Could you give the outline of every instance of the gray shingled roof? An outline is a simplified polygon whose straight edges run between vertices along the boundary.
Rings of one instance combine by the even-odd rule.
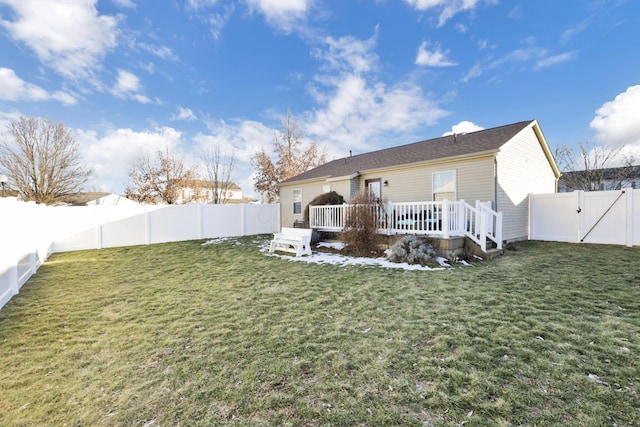
[[[385,149],[334,160],[289,179],[282,184],[312,179],[346,176],[359,172],[375,169],[436,160],[473,154],[488,151],[497,151],[500,147],[534,121],[530,120],[499,127],[463,134],[441,137],[405,145]]]

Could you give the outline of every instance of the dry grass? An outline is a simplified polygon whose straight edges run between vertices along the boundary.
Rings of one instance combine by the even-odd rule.
[[[440,272],[418,272],[296,263],[259,253],[262,236],[206,246],[193,242],[55,254],[0,313],[0,425],[594,425],[640,425],[639,373],[640,332],[640,250],[627,248],[530,242],[494,261]]]

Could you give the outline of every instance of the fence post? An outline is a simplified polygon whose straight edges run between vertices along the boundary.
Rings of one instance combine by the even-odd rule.
[[[314,225],[316,225],[315,220],[315,211],[316,213],[314,206],[310,205],[309,206],[309,227],[312,228],[313,228]]]
[[[633,196],[634,191],[631,188],[626,191],[626,219],[626,247],[633,247],[633,232],[634,228],[633,207],[634,203]]]
[[[478,212],[480,216],[480,229],[479,238],[482,251],[486,253],[487,249],[487,241],[486,243],[487,237],[487,217],[489,213],[486,209],[482,209]]]
[[[449,204],[448,200],[444,200],[443,202],[442,213],[442,224],[443,238],[448,239],[449,237],[449,216],[450,218],[449,211]]]
[[[9,283],[11,291],[11,294],[14,295],[18,294],[19,290],[18,281],[18,261],[16,258],[15,263],[13,263],[9,268]]]
[[[197,206],[198,206],[197,213],[197,233],[198,239],[200,239],[204,238],[203,235],[203,216],[202,209],[203,211],[203,206],[200,202]]]
[[[146,204],[145,206],[144,216],[145,222],[144,220],[145,226],[145,244],[148,244],[147,245],[151,243],[151,222],[150,213]]]
[[[577,206],[576,209],[578,222],[577,220],[577,238],[572,243],[580,243],[582,238],[583,230],[585,229],[584,218],[587,216],[580,213],[583,211],[585,198],[583,191],[578,190],[573,193],[577,196],[576,197]]]
[[[246,211],[245,213],[246,208],[246,204],[241,204],[240,207],[240,214],[241,232],[241,236],[245,236],[246,234]]]

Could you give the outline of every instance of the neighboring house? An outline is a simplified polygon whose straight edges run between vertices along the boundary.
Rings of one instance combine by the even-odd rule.
[[[563,172],[559,180],[558,187],[558,192],[569,192],[578,190],[587,191],[605,191],[618,190],[624,188],[640,189],[640,166],[628,166],[626,167],[621,167],[600,169],[591,171],[581,171]]]
[[[202,180],[195,180],[190,182],[184,187],[180,188],[176,204],[195,203],[210,203],[214,201],[214,187],[210,181]],[[245,201],[242,190],[239,186],[234,183],[230,183],[225,186],[223,183],[219,183],[217,191],[218,199],[227,203],[241,203]]]
[[[366,188],[382,199],[391,202],[384,207],[385,225],[392,233],[402,229],[419,234],[448,236],[450,232],[455,233],[458,226],[468,228],[471,222],[479,223],[478,217],[461,217],[482,209],[473,206],[476,200],[490,203],[496,218],[500,217],[500,242],[528,239],[528,194],[533,193],[553,193],[557,191],[557,183],[560,173],[537,120],[531,120],[480,131],[442,137],[334,160],[280,183],[281,225],[289,227],[302,220],[305,207],[318,195],[335,190],[348,202],[355,193]],[[430,219],[438,216],[437,225],[414,225],[426,221],[427,214]],[[467,234],[485,237],[476,228]],[[462,207],[460,211],[451,209],[453,205]],[[405,226],[410,218],[412,226]],[[418,215],[417,211],[424,213],[424,217]]]

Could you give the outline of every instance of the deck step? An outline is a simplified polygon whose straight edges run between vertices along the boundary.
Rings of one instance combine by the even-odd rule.
[[[495,248],[488,249],[490,248],[487,248],[486,255],[487,259],[490,260],[494,258],[503,254],[504,254],[504,249],[498,249],[494,247]]]

